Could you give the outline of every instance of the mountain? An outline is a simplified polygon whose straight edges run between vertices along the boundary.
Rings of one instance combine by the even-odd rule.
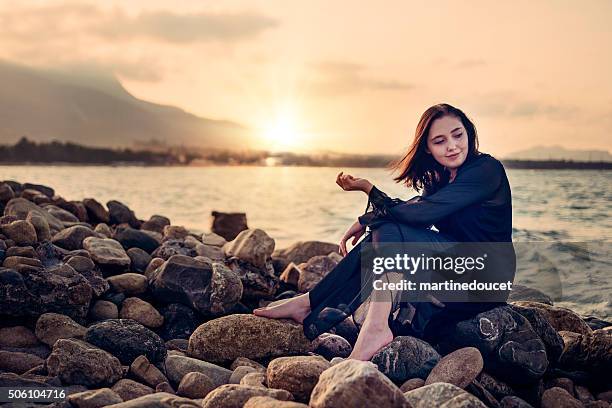
[[[177,145],[230,149],[255,148],[255,141],[250,129],[235,122],[202,118],[175,107],[157,104],[138,99],[129,93],[112,74],[91,67],[75,66],[60,70],[30,68],[0,60],[0,139],[0,143],[13,143],[25,136],[34,141],[61,140],[92,146],[115,147],[132,147],[136,145],[146,146],[148,141],[153,140],[168,146]]]
[[[561,160],[584,161],[595,161],[612,162],[612,156],[607,150],[578,150],[568,149],[555,145],[553,146],[537,146],[511,153],[504,157],[506,159],[533,160]]]

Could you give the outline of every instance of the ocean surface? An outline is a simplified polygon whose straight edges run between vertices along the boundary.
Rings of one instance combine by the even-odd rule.
[[[71,201],[92,197],[103,203],[115,198],[132,208],[140,219],[146,219],[154,214],[166,215],[176,225],[183,225],[196,232],[209,232],[211,224],[211,211],[246,212],[249,227],[264,229],[275,241],[278,249],[303,240],[338,242],[345,231],[365,209],[367,198],[363,192],[343,192],[334,182],[339,171],[366,178],[391,196],[408,199],[417,193],[393,182],[391,175],[385,169],[300,167],[114,167],[92,166],[0,166],[0,180],[39,183],[53,187],[57,194]],[[515,282],[537,287],[538,277],[551,273],[559,277],[562,290],[555,304],[566,306],[585,314],[593,314],[605,318],[612,318],[612,260],[610,256],[612,227],[612,172],[582,170],[508,170],[507,174],[511,185],[513,200],[513,239],[517,244],[518,275]]]

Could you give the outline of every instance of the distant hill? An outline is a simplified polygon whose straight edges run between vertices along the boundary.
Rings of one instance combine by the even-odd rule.
[[[506,159],[531,160],[561,160],[584,161],[595,161],[612,162],[612,156],[608,151],[602,150],[573,150],[558,146],[536,146],[534,147],[514,152],[503,157]]]
[[[64,70],[40,70],[0,61],[0,143],[16,143],[23,135],[37,142],[57,140],[84,144],[90,146],[117,147],[131,147],[153,139],[168,145],[183,145],[232,149],[256,147],[249,129],[235,122],[202,118],[175,107],[156,104],[136,98],[129,93],[114,76],[103,71],[85,67],[76,67]]]

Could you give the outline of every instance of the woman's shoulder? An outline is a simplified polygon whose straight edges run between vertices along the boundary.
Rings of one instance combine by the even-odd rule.
[[[504,168],[502,162],[497,159],[488,153],[481,152],[471,157],[473,158],[466,163],[466,167],[478,167],[483,168],[490,171],[503,170]]]

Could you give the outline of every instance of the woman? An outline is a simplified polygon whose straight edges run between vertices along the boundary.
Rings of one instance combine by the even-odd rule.
[[[414,140],[406,155],[392,166],[400,173],[394,180],[423,193],[407,201],[390,198],[367,180],[340,173],[335,182],[346,191],[361,191],[369,196],[366,211],[346,232],[340,242],[340,251],[345,258],[308,293],[254,310],[255,315],[273,318],[291,318],[304,324],[305,334],[312,339],[329,329],[356,311],[364,302],[364,293],[371,289],[362,280],[360,249],[366,243],[423,242],[433,246],[454,242],[510,243],[503,262],[509,266],[502,271],[512,281],[514,274],[514,253],[511,242],[512,222],[511,190],[502,164],[491,156],[478,151],[478,139],[475,126],[462,111],[448,104],[438,104],[426,110],[418,123]],[[461,320],[500,304],[493,302],[473,303],[461,302],[442,304],[436,301],[407,304],[390,300],[370,302],[357,340],[350,358],[368,360],[380,349],[392,341],[394,334],[410,334],[423,337],[435,331],[435,326]],[[353,246],[364,235],[368,226],[371,232],[348,253],[346,243],[351,237]]]

